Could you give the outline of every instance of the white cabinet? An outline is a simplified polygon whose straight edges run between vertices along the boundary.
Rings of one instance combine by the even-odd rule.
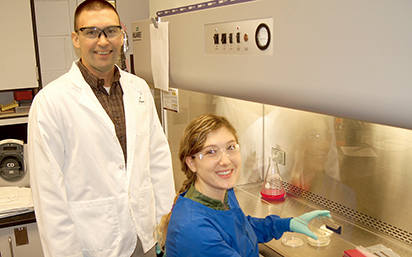
[[[35,222],[10,227],[0,228],[0,245],[1,257],[40,257],[44,256],[43,253],[36,223]]]
[[[0,38],[0,54],[1,58],[0,67],[0,74],[1,78],[0,85],[0,90],[11,90],[29,88],[38,88],[37,75],[38,69],[36,66],[36,59],[32,20],[31,0],[15,0],[13,1],[2,1],[0,11],[0,30],[3,34]]]
[[[37,65],[36,56],[37,48],[35,32],[35,26],[33,26],[34,8],[34,0],[15,0],[13,1],[2,1],[0,12],[0,31],[4,32],[0,39],[0,54],[1,58],[0,65],[0,94],[9,94],[13,91],[24,89],[30,90],[39,88],[40,82],[39,68]],[[27,123],[27,112],[12,113],[2,112],[0,115],[0,126],[15,124]],[[0,103],[4,105],[12,103],[12,101],[6,101],[3,98]]]

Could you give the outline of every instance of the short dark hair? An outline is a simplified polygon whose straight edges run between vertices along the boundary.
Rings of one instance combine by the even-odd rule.
[[[86,0],[80,4],[76,9],[74,16],[74,28],[75,32],[78,28],[77,27],[77,20],[82,11],[96,11],[104,9],[110,9],[114,11],[119,19],[119,25],[120,23],[120,19],[118,13],[115,8],[112,4],[105,0]]]

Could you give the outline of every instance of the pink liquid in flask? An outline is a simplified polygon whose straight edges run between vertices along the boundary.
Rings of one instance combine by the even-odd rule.
[[[262,198],[266,200],[282,200],[285,195],[285,191],[280,189],[262,189],[261,192]]]

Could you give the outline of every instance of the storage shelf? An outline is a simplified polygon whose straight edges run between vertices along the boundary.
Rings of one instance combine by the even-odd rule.
[[[24,112],[26,113],[8,113],[0,114],[0,126],[10,125],[26,123],[28,122],[28,112]]]

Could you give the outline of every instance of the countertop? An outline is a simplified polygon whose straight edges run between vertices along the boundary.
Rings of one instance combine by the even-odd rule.
[[[36,222],[34,211],[30,212],[13,216],[0,219],[0,228],[4,228],[14,226],[26,224]]]
[[[376,233],[365,228],[352,223],[337,214],[331,213],[332,216],[336,223],[342,226],[342,235],[332,234],[330,246],[322,247],[316,247],[312,246],[307,243],[307,236],[297,233],[286,232],[280,240],[273,240],[264,244],[281,255],[289,257],[299,257],[303,256],[308,257],[312,256],[321,257],[331,257],[335,256],[342,257],[345,250],[354,249],[358,246],[368,247],[373,245],[382,244],[391,249],[400,256],[412,256],[412,251],[411,247],[395,240]],[[235,191],[240,205],[246,215],[263,218],[270,214],[278,215],[283,218],[290,217],[297,217],[304,213],[312,211],[320,208],[307,201],[302,200],[287,193],[283,201],[273,201],[269,202],[261,199],[260,194],[260,183],[254,184],[244,185],[235,187]],[[281,241],[284,237],[293,236],[301,238],[304,242],[303,246],[293,248],[282,244]]]

